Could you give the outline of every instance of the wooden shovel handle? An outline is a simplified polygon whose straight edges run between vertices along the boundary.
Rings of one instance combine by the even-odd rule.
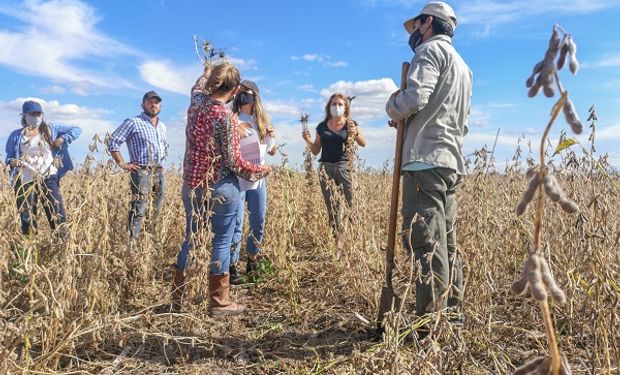
[[[392,277],[394,262],[394,254],[396,234],[397,217],[398,211],[399,195],[401,168],[405,120],[397,122],[397,132],[393,173],[391,195],[389,223],[388,239],[386,257],[386,283],[389,288],[392,288]],[[407,86],[407,76],[410,64],[407,62],[402,63],[400,89],[405,90]]]

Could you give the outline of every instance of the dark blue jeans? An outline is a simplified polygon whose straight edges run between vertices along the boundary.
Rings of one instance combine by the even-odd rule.
[[[210,195],[203,189],[193,189],[184,184],[182,188],[182,198],[186,216],[186,228],[185,239],[178,254],[176,267],[183,270],[187,264],[187,259],[192,248],[197,245],[197,234],[207,228],[207,220],[210,221],[212,234],[211,243],[212,247],[210,269],[211,274],[218,275],[228,272],[230,264],[232,239],[236,225],[236,219],[240,196],[239,186],[237,176],[232,173],[216,183]]]
[[[128,219],[128,230],[132,239],[136,239],[139,235],[141,231],[142,224],[146,215],[148,204],[148,198],[150,194],[154,194],[154,199],[153,204],[154,212],[152,220],[156,218],[161,208],[165,187],[163,171],[160,167],[159,169],[141,169],[136,172],[131,172],[131,191],[132,195],[131,206]]]
[[[260,245],[263,239],[265,223],[267,198],[266,181],[264,180],[258,188],[242,192],[237,212],[235,232],[233,238],[233,247],[232,262],[235,263],[239,262],[242,239],[245,203],[247,202],[249,213],[250,232],[246,241],[246,253],[254,257],[260,252]]]
[[[37,226],[36,219],[38,211],[38,204],[42,203],[49,224],[51,229],[55,230],[58,224],[66,223],[66,216],[59,185],[59,179],[57,174],[49,177],[41,182],[29,182],[22,185],[21,180],[17,180],[15,186],[17,208],[20,216],[21,226],[21,230],[24,235],[28,235],[35,231]]]

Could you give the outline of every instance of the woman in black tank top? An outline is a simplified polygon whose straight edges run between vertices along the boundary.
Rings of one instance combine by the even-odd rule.
[[[325,107],[326,118],[318,126],[314,142],[312,142],[309,131],[305,131],[301,134],[315,156],[321,153],[319,161],[321,163],[320,170],[320,184],[328,211],[330,224],[335,235],[339,233],[340,227],[338,199],[334,195],[337,190],[342,190],[347,204],[351,206],[352,194],[351,178],[349,174],[348,161],[349,156],[348,147],[352,146],[354,140],[359,146],[364,147],[366,142],[360,131],[357,123],[350,118],[350,103],[342,93],[335,93],[330,98]]]

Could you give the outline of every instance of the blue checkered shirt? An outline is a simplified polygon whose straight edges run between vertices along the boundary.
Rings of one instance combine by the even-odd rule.
[[[158,119],[157,125],[153,125],[146,114],[142,113],[140,115],[126,120],[113,132],[108,143],[109,152],[120,151],[120,146],[126,142],[129,150],[130,162],[136,164],[143,166],[154,165],[161,165],[167,156],[168,146],[166,140],[166,128],[164,123]]]

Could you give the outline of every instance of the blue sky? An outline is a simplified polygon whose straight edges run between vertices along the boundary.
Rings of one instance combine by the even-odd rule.
[[[368,138],[368,145],[360,154],[367,164],[379,166],[393,157],[394,131],[386,126],[384,103],[398,84],[401,61],[409,61],[412,55],[402,23],[422,8],[423,1],[344,0],[340,1],[256,1],[214,2],[195,0],[161,1],[23,1],[1,0],[0,11],[0,143],[5,144],[8,133],[19,125],[20,104],[27,98],[42,99],[48,122],[79,125],[85,133],[75,144],[74,159],[82,160],[93,135],[112,130],[126,118],[138,114],[142,93],[155,88],[164,98],[161,117],[168,126],[172,164],[180,162],[184,149],[185,114],[189,99],[187,92],[202,68],[194,50],[193,35],[197,34],[223,48],[245,78],[256,80],[283,147],[293,165],[301,164],[303,148],[299,113],[308,111],[312,127],[320,121],[327,96],[336,91],[357,95],[351,111]],[[500,161],[511,158],[520,136],[538,140],[553,102],[541,96],[529,100],[524,83],[534,64],[542,58],[553,23],[557,23],[573,34],[582,68],[576,77],[562,70],[561,77],[583,121],[587,118],[587,109],[594,103],[598,110],[598,151],[609,153],[613,164],[620,167],[620,68],[620,38],[615,26],[620,16],[620,0],[527,0],[521,1],[461,0],[451,2],[460,21],[453,42],[474,73],[474,93],[469,135],[465,138],[464,153],[493,143],[497,129],[502,128],[495,157]],[[554,132],[555,137],[566,124],[560,119]]]

